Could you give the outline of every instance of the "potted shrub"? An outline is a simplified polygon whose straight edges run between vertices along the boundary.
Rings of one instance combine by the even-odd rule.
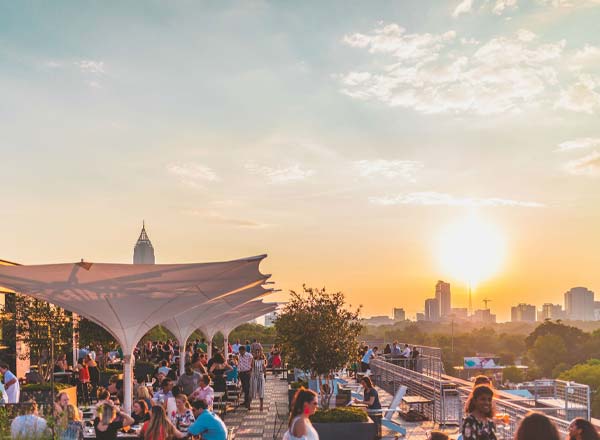
[[[297,390],[302,387],[307,388],[308,384],[306,381],[300,380],[298,381],[292,382],[289,384],[288,391],[288,404],[290,408],[294,396]]]
[[[99,385],[103,387],[107,387],[109,383],[110,378],[114,375],[117,375],[121,380],[123,377],[123,373],[121,370],[111,369],[103,369],[105,370],[100,370],[100,372]]]
[[[374,422],[368,416],[365,410],[360,408],[344,407],[322,410],[318,411],[309,418],[318,432],[320,440],[336,440],[340,439],[349,440],[371,440],[376,438],[377,432],[377,428]]]
[[[60,392],[66,392],[69,396],[70,402],[77,406],[77,391],[76,386],[62,383],[54,383],[54,392],[52,392],[50,383],[43,383],[41,384],[26,384],[21,386],[20,401],[25,402],[29,400],[34,400],[40,404],[52,404],[56,395]]]

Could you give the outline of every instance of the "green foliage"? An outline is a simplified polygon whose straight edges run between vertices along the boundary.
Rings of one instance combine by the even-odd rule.
[[[525,339],[526,347],[531,350],[535,350],[536,343],[540,338],[550,336],[554,338],[550,340],[556,341],[558,337],[562,342],[561,349],[564,345],[565,350],[564,357],[556,357],[555,361],[567,358],[574,364],[581,362],[589,357],[585,351],[585,347],[589,342],[591,335],[575,327],[566,325],[561,322],[554,322],[547,320],[538,325],[532,333]],[[553,366],[544,365],[538,365],[545,374],[550,374]]]
[[[334,408],[317,411],[312,415],[310,417],[311,422],[316,423],[341,423],[362,422],[366,422],[370,419],[364,409],[348,407],[342,407],[340,408]]]
[[[272,344],[276,342],[276,338],[277,336],[275,327],[267,327],[263,325],[255,323],[245,323],[235,328],[229,336],[229,340],[232,344],[238,339],[242,344],[246,339],[251,341],[254,337],[263,344]]]
[[[78,323],[79,339],[79,346],[84,347],[88,345],[92,346],[98,343],[107,348],[112,348],[116,347],[117,343],[113,336],[105,329],[97,324],[85,318],[81,318]]]
[[[600,359],[591,359],[586,362],[581,364],[577,364],[568,370],[561,373],[558,379],[573,381],[584,384],[589,385],[592,392],[592,415],[597,418],[600,414]]]
[[[556,366],[557,360],[567,359],[567,348],[563,339],[558,335],[550,333],[537,337],[531,350],[531,355],[539,369],[545,377],[551,377],[552,369]]]
[[[522,370],[518,368],[515,366],[509,366],[503,369],[503,380],[506,381],[514,383],[519,383],[523,381],[524,377]]]
[[[303,293],[290,292],[291,298],[276,320],[275,327],[288,361],[292,365],[303,370],[309,370],[315,375],[323,375],[340,368],[352,361],[358,349],[358,336],[363,327],[359,320],[359,310],[351,311],[346,308],[344,295],[340,292],[329,293],[324,289],[314,289],[303,286]]]
[[[307,381],[299,380],[300,381],[295,381],[290,383],[290,388],[293,389],[298,389],[302,387],[307,388],[308,388],[308,383]]]
[[[51,384],[48,382],[45,383],[37,384],[26,384],[21,386],[22,391],[51,391]],[[54,386],[55,394],[65,389],[73,387],[73,385],[55,382]]]
[[[148,341],[166,341],[170,339],[175,340],[176,338],[165,328],[160,325],[157,325],[148,331],[141,339],[141,343]]]

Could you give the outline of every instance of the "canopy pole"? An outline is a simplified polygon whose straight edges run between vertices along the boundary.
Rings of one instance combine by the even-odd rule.
[[[123,370],[124,376],[123,380],[124,392],[124,406],[126,414],[130,414],[132,409],[132,361],[133,357],[132,353],[124,354],[123,363]]]
[[[184,338],[186,339],[181,339],[179,342],[180,346],[179,347],[179,365],[180,375],[183,375],[185,372],[185,361],[187,350],[187,346],[186,348],[188,338]]]
[[[224,337],[224,348],[223,350],[225,361],[227,361],[229,352],[228,349],[228,339],[229,333],[225,331],[222,331],[222,333]]]
[[[79,346],[79,332],[78,327],[79,321],[79,317],[74,311],[72,314],[72,340],[73,368],[77,367],[78,362]]]
[[[209,334],[211,335],[206,335],[207,337],[207,354],[209,359],[213,358],[212,357],[212,343],[214,335],[215,334]]]

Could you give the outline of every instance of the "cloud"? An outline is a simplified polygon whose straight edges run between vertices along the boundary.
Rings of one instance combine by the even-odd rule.
[[[565,166],[566,172],[570,174],[584,176],[600,176],[600,154],[597,150],[588,155],[568,162]]]
[[[341,86],[340,92],[355,99],[380,101],[392,107],[410,108],[425,114],[442,113],[472,113],[485,115],[507,112],[520,112],[525,106],[540,106],[548,89],[553,90],[558,82],[561,57],[566,44],[564,40],[553,43],[541,43],[533,32],[521,29],[510,36],[494,37],[484,44],[465,46],[453,31],[435,35],[429,34],[409,34],[397,25],[387,25],[368,34],[355,34],[344,37],[344,41],[352,47],[366,49],[371,53],[384,53],[392,58],[375,71],[352,71],[338,76]]]
[[[206,166],[194,163],[186,163],[184,164],[171,164],[167,165],[167,171],[178,178],[184,185],[199,189],[204,188],[205,183],[218,181],[219,179],[215,172],[210,168]]]
[[[492,10],[493,13],[497,15],[502,15],[505,11],[517,9],[517,0],[496,0],[496,2]]]
[[[391,160],[378,159],[374,160],[362,160],[354,162],[354,166],[358,171],[359,175],[363,177],[376,177],[380,176],[389,179],[397,178],[399,177],[411,182],[415,182],[415,174],[423,168],[423,164],[417,161],[397,160]]]
[[[473,4],[473,0],[463,0],[458,4],[454,10],[452,14],[453,17],[458,17],[459,15],[471,12]]]
[[[572,58],[571,63],[570,70],[580,70],[586,67],[594,67],[600,65],[600,47],[588,45],[586,45],[581,49],[576,51]]]
[[[82,72],[87,73],[97,74],[101,74],[105,73],[104,63],[103,61],[85,60],[75,61],[74,63]]]
[[[251,220],[227,217],[215,211],[191,210],[187,210],[183,212],[188,215],[199,217],[209,222],[219,224],[228,225],[241,228],[261,229],[272,226],[272,225]]]
[[[590,148],[595,147],[600,147],[600,138],[593,138],[587,137],[585,138],[580,138],[563,142],[559,144],[556,151],[561,152],[565,152],[574,150]]]
[[[253,174],[262,176],[267,178],[270,184],[278,184],[304,180],[309,177],[315,174],[315,171],[310,169],[304,169],[298,164],[293,164],[289,166],[276,168],[260,165],[253,162],[250,162],[245,165],[246,170]]]
[[[560,108],[576,112],[592,114],[600,107],[600,80],[590,75],[580,75],[575,83],[566,88],[561,90],[560,95],[555,104],[555,108]]]
[[[544,6],[550,6],[560,8],[566,8],[587,7],[596,6],[600,5],[600,0],[537,0],[537,3]]]
[[[536,208],[545,207],[542,203],[499,198],[483,198],[457,197],[450,194],[434,192],[412,192],[414,193],[403,194],[394,196],[372,197],[369,199],[371,203],[384,206],[401,205],[444,206],[486,207],[517,207]]]

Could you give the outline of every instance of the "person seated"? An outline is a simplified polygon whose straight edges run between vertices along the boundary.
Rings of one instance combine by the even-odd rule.
[[[176,428],[167,416],[164,407],[156,405],[152,407],[151,412],[150,419],[145,422],[140,433],[141,437],[146,440],[171,439],[175,438],[180,439],[187,436]]]
[[[15,417],[11,423],[11,439],[38,439],[49,436],[50,433],[47,428],[47,424],[46,420],[38,415],[38,407],[36,401],[31,401],[27,407],[26,405],[27,413],[19,416]]]
[[[206,375],[202,375],[199,383],[199,387],[190,395],[190,401],[200,400],[204,400],[207,404],[208,408],[212,408],[213,403],[214,399],[214,391],[210,385],[210,380],[209,376],[205,374]]]
[[[68,404],[66,410],[67,420],[67,424],[64,430],[60,434],[60,440],[83,440],[84,435],[82,418],[79,409],[72,404]]]
[[[150,416],[149,409],[147,404],[145,400],[138,400],[133,403],[133,410],[131,416],[134,420],[134,424],[140,425],[149,420]]]
[[[196,436],[201,435],[203,439],[210,440],[226,440],[227,436],[227,428],[223,421],[216,415],[208,410],[209,406],[207,402],[201,399],[193,402],[192,405],[192,410],[196,420],[188,429],[188,434]]]
[[[127,414],[121,411],[120,410],[121,421],[116,421],[117,411],[112,402],[107,402],[98,407],[98,414],[93,423],[97,440],[116,440],[118,431],[124,427],[129,426],[133,423],[133,419]]]
[[[161,405],[166,404],[169,398],[174,398],[172,391],[173,387],[173,382],[167,378],[163,380],[161,389],[160,389],[155,393],[153,399],[153,403]]]
[[[150,393],[150,388],[143,385],[140,385],[137,389],[137,391],[136,396],[138,400],[142,400],[146,403],[148,410],[152,407],[152,396]]]

